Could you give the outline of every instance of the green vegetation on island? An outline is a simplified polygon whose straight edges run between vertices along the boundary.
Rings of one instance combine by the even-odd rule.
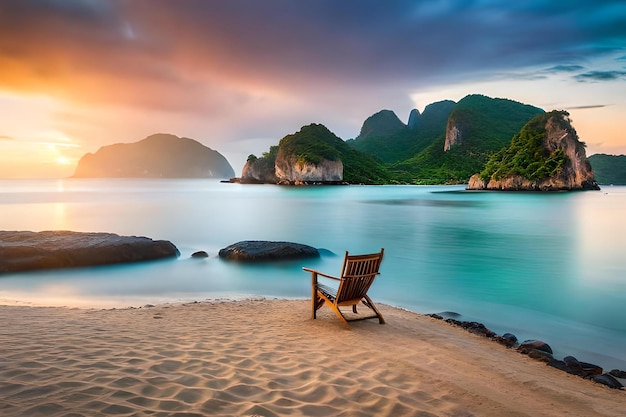
[[[343,181],[350,183],[381,184],[389,183],[391,179],[386,169],[373,158],[351,147],[324,126],[320,124],[311,124],[301,128],[299,132],[288,135],[281,139],[278,146],[273,146],[260,158],[250,154],[248,161],[253,161],[257,169],[261,166],[265,169],[273,171],[278,155],[295,156],[298,164],[309,163],[315,165],[319,164],[322,160],[336,161],[341,160],[343,167]]]
[[[411,157],[388,166],[396,181],[404,183],[423,184],[437,184],[466,183],[475,172],[481,171],[491,155],[509,144],[512,137],[535,115],[543,113],[539,108],[506,99],[495,99],[480,95],[470,95],[455,104],[451,102],[445,102],[443,109],[449,109],[448,116],[440,117],[446,113],[441,112],[432,121],[425,110],[416,129],[421,135],[416,143],[415,152]],[[421,139],[428,136],[429,140]],[[421,148],[417,146],[427,144]]]
[[[537,116],[525,125],[518,134],[513,137],[509,146],[500,150],[491,156],[484,169],[480,173],[480,178],[486,182],[493,178],[499,180],[509,176],[518,175],[531,181],[540,181],[555,176],[567,161],[567,157],[562,149],[557,149],[551,152],[544,145],[544,140],[546,136],[546,123],[551,117],[556,116],[553,120],[568,121],[569,114],[565,111],[552,111]],[[560,127],[568,131],[572,129],[570,123],[562,123]]]
[[[584,143],[580,143],[565,111],[546,112],[540,108],[506,99],[492,98],[481,95],[468,95],[457,103],[447,100],[429,104],[421,115],[416,109],[411,112],[408,124],[403,124],[393,111],[383,110],[367,118],[357,138],[344,141],[321,124],[313,124],[302,127],[300,131],[286,136],[261,157],[249,155],[245,179],[251,182],[284,182],[291,183],[336,182],[338,177],[349,183],[380,184],[466,184],[476,172],[485,181],[516,175],[535,183],[553,177],[567,164],[568,158],[562,148],[551,152],[541,144],[546,134],[546,123],[553,115],[560,128],[572,133],[576,143],[575,149],[581,145],[584,156]],[[341,161],[344,173],[341,178],[341,165],[331,165],[327,161]],[[334,168],[333,179],[327,179]],[[594,182],[592,177],[587,179],[590,184]]]
[[[626,185],[626,155],[593,154],[588,159],[593,169],[596,179],[599,184],[614,185]]]

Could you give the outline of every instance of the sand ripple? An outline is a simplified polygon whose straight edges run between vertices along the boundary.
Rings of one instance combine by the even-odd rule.
[[[55,308],[0,307],[0,343],[4,351],[0,361],[0,415],[4,417],[145,416],[189,417],[212,416],[455,416],[526,415],[528,404],[533,404],[533,415],[621,415],[624,395],[561,373],[430,318],[382,306],[388,324],[382,327],[375,321],[355,322],[348,331],[331,312],[321,310],[317,321],[310,320],[307,301],[252,300],[240,302],[219,302],[120,310],[86,310]],[[510,362],[506,371],[499,371],[504,361]]]

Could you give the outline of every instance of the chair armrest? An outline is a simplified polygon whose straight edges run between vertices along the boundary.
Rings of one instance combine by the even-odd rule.
[[[313,273],[313,274],[328,278],[333,279],[338,281],[342,280],[340,278],[333,276],[320,272],[319,271],[304,267],[305,268],[301,268],[305,271]]]

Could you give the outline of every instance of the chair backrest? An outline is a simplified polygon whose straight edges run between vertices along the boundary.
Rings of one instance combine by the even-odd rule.
[[[364,297],[378,274],[384,252],[384,248],[378,253],[351,256],[346,252],[342,268],[341,279],[337,293],[336,303],[340,303],[346,301],[355,300],[357,302]]]

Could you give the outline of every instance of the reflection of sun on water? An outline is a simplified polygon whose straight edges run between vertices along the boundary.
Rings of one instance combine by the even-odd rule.
[[[54,203],[54,225],[56,230],[69,230],[66,212],[66,203]]]
[[[626,283],[626,279],[623,274],[619,274],[614,271],[623,270],[623,256],[622,249],[626,243],[626,224],[623,220],[623,213],[622,209],[626,195],[626,189],[622,187],[606,188],[608,192],[586,192],[578,205],[577,219],[578,243],[580,255],[578,259],[578,267],[582,278],[590,285],[598,285],[599,282],[619,279]]]

